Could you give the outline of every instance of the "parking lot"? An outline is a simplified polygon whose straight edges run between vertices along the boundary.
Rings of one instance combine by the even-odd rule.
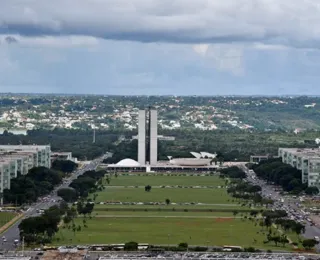
[[[114,253],[110,254],[106,254],[100,257],[99,260],[116,259],[166,259],[222,259],[261,259],[259,260],[268,259],[278,260],[295,259],[305,259],[303,260],[312,259],[319,259],[319,256],[315,255],[307,255],[291,254],[289,253],[285,254],[277,253],[279,254],[274,254],[256,253],[252,254],[248,253],[196,253],[190,252],[186,253],[180,253],[166,252],[161,254],[153,253],[134,253],[130,254],[126,253],[120,253],[118,254]]]

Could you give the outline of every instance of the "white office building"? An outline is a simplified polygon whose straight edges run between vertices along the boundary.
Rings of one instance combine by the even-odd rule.
[[[282,158],[282,162],[290,165],[300,170],[301,170],[302,174],[301,178],[303,183],[307,183],[309,187],[310,186],[315,186],[320,189],[320,148],[311,148],[306,149],[298,148],[279,148],[278,153],[279,157]]]
[[[17,154],[29,152],[34,154],[33,161],[34,159],[33,166],[34,167],[43,166],[49,168],[51,168],[51,149],[50,145],[0,145],[0,155],[1,153],[12,154]]]
[[[27,174],[30,169],[34,167],[39,167],[41,166],[49,168],[51,167],[51,159],[50,161],[51,150],[50,146],[24,145],[0,145],[0,193],[3,193],[3,189],[10,189],[11,185],[11,178],[17,178],[18,174],[23,175]]]
[[[158,161],[158,127],[157,110],[151,109],[146,110],[139,110],[138,119],[138,161],[140,165],[145,165],[147,164],[152,165],[156,165]]]
[[[150,131],[149,139],[149,143],[150,159],[149,164],[152,165],[152,166],[157,164],[158,160],[158,138],[157,140],[158,134],[158,127],[157,110],[154,110],[150,109],[149,114],[149,133]]]
[[[144,110],[139,110],[138,117],[138,161],[140,164],[141,165],[145,165],[146,163],[146,111]]]

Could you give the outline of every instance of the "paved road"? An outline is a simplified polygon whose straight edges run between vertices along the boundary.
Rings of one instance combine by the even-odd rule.
[[[275,260],[280,259],[278,260],[306,259],[304,260],[310,259],[314,260],[319,259],[319,256],[314,254],[281,253],[279,252],[270,254],[266,253],[248,253],[242,252],[242,253],[214,252],[163,252],[159,253],[155,252],[145,252],[143,251],[135,252],[95,251],[89,251],[83,254],[86,254],[88,260],[96,260],[100,257],[105,257],[102,259],[119,259],[123,260],[126,259],[130,260],[151,259],[166,259],[170,260],[187,259],[192,259],[197,260],[201,259],[205,260],[212,259],[235,259],[242,260],[252,259],[267,260],[271,259]],[[24,256],[34,257],[39,256],[46,252],[40,251],[25,251]],[[8,252],[7,257],[16,255],[16,252],[12,251],[13,252]],[[208,246],[210,250],[214,249],[215,247]],[[17,255],[21,256],[23,254],[21,252]],[[1,259],[11,259],[9,258],[0,258]],[[175,245],[167,245],[170,246],[177,246]]]
[[[271,199],[275,201],[279,201],[282,199],[283,203],[282,201],[279,208],[279,206],[274,206],[275,209],[281,209],[286,210],[289,216],[293,216],[293,214],[296,214],[303,215],[297,203],[300,203],[299,199],[290,198],[280,195],[279,192],[278,192],[274,190],[274,186],[270,185],[269,185],[263,180],[257,178],[254,172],[250,171],[249,170],[245,165],[241,166],[241,167],[247,174],[247,180],[252,183],[261,186],[262,190],[262,195],[266,197],[270,197]],[[304,221],[306,222],[305,227],[305,233],[302,235],[306,238],[313,238],[316,236],[320,237],[320,228],[316,226],[312,226],[310,222],[308,221]],[[316,247],[317,252],[320,252],[320,245],[319,243]]]
[[[59,186],[55,188],[53,192],[49,196],[48,201],[43,202],[39,202],[32,204],[30,208],[24,213],[24,217],[13,225],[0,236],[6,236],[7,242],[2,242],[2,238],[1,241],[0,250],[15,250],[14,240],[19,238],[19,231],[18,227],[22,219],[38,215],[37,210],[46,209],[54,205],[58,204],[58,200],[61,198],[57,196],[57,190],[68,187],[70,183],[80,175],[81,175],[86,171],[92,170],[96,169],[99,164],[104,158],[108,157],[108,153],[107,155],[98,158],[92,161],[91,162],[75,172],[68,180]]]

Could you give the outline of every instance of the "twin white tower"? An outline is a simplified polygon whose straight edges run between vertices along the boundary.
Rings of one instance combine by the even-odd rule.
[[[150,165],[156,165],[158,160],[158,145],[157,141],[158,136],[157,119],[157,110],[156,110],[150,108],[145,110],[139,110],[138,121],[138,162],[142,165],[146,165],[148,161]]]

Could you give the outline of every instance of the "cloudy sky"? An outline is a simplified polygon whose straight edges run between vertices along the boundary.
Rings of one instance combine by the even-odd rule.
[[[0,92],[75,93],[135,95],[140,94],[205,95],[259,95],[263,94],[274,95],[293,94],[320,95],[320,64],[320,0],[314,0],[68,0],[0,0]]]

